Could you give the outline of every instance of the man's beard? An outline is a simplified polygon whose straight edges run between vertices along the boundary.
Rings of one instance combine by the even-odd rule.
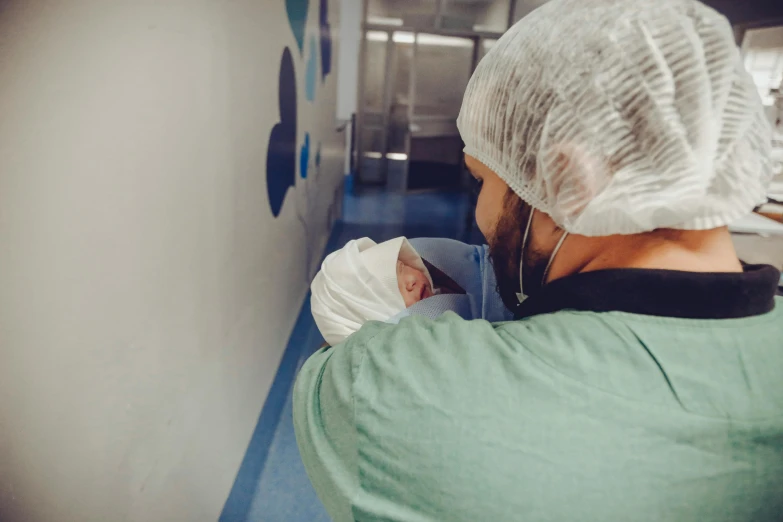
[[[532,240],[528,236],[528,245],[523,255],[522,246],[525,230],[532,207],[524,203],[513,191],[509,190],[503,201],[503,211],[494,231],[488,239],[489,253],[496,278],[498,291],[505,305],[509,310],[514,311],[520,303],[516,295],[520,292],[519,267],[524,255],[523,275],[525,295],[531,295],[541,288],[548,260],[548,256],[544,253],[533,250],[529,245]]]

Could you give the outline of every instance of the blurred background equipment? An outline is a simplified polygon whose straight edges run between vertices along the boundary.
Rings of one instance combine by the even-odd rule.
[[[772,155],[775,175],[768,194],[769,202],[758,209],[759,213],[770,219],[783,222],[783,97],[781,86],[783,82],[783,23],[779,25],[753,27],[742,30],[741,37],[741,47],[746,68],[750,72],[757,87],[773,130]]]

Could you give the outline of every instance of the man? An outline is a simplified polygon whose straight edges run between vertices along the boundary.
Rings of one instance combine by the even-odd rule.
[[[294,420],[302,457],[316,491],[335,520],[384,521],[638,521],[783,521],[783,302],[775,296],[780,273],[769,266],[741,267],[725,225],[747,213],[763,199],[770,176],[769,129],[754,86],[743,69],[729,23],[715,12],[692,0],[553,0],[514,26],[480,63],[467,89],[459,121],[469,169],[483,185],[476,210],[478,224],[489,240],[499,291],[517,320],[501,324],[462,320],[450,313],[436,321],[410,317],[398,325],[368,324],[342,344],[316,353],[304,365],[295,387]]]

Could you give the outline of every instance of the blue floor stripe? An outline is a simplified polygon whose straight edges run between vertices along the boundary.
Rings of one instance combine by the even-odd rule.
[[[309,314],[309,296],[298,318],[289,343],[284,353],[274,380],[271,387],[232,489],[219,520],[221,522],[245,522],[262,473],[268,457],[269,450],[296,372],[302,349],[305,345],[302,330],[308,328]]]

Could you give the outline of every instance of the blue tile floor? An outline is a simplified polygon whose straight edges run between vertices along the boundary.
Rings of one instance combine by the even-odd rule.
[[[307,477],[297,449],[292,420],[292,386],[294,378],[302,364],[324,342],[310,316],[309,295],[303,306],[233,487],[220,518],[220,522],[326,522],[330,520]],[[339,248],[352,238],[369,237],[379,242],[403,235],[409,237],[448,237],[476,244],[484,241],[472,220],[469,198],[462,193],[434,193],[410,195],[396,195],[378,191],[346,196],[342,221],[337,223],[327,246],[327,254]]]

